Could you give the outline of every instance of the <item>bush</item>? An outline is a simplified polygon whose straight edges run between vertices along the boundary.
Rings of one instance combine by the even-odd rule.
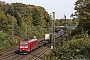
[[[0,31],[0,41],[3,41],[8,39],[8,37],[7,33],[5,33],[2,31]]]
[[[0,50],[8,49],[9,48],[15,45],[15,42],[10,41],[9,38],[8,34],[3,32],[4,31],[0,31]]]
[[[77,59],[89,59],[90,55],[90,39],[88,35],[86,34],[88,33],[83,33],[78,36],[80,38],[74,38],[76,37],[72,38],[72,40],[62,42],[64,43],[62,44],[61,42],[59,43],[58,44],[53,50],[51,54],[51,57],[55,57],[53,56],[58,57],[58,59],[64,60]]]

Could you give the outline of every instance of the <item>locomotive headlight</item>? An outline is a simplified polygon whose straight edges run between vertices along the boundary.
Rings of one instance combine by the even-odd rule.
[[[20,48],[23,48],[21,45]]]
[[[26,45],[25,48],[28,48]]]

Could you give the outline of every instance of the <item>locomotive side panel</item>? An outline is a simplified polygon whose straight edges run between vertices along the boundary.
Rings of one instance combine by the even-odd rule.
[[[30,43],[30,49],[32,52],[32,50],[37,48],[38,46],[38,40],[36,38],[35,40],[31,40]]]

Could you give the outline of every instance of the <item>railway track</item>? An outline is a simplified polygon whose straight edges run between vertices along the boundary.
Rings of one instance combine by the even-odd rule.
[[[8,52],[9,54],[9,51],[15,50],[17,47],[17,46],[14,47],[6,50],[0,51],[0,56],[4,55],[6,55],[4,54]]]
[[[50,46],[50,44],[46,45],[45,45],[39,48],[34,51],[30,52],[30,54],[26,55],[21,55],[17,54],[17,52],[18,48],[16,47],[9,49],[5,51],[1,51],[0,54],[3,54],[0,56],[0,60],[39,60],[43,59],[43,56],[47,54],[51,51]],[[59,38],[56,38],[57,41]]]
[[[16,46],[10,49],[4,50],[6,51],[2,51],[0,52],[1,56],[0,54],[0,60],[3,60],[13,55],[15,55],[14,51],[16,51],[17,47]]]
[[[20,57],[13,60],[41,60],[46,52],[50,52],[50,48],[46,47],[48,46],[44,46],[40,48],[34,51],[33,51],[29,54],[25,56],[20,58]]]
[[[46,52],[50,52],[50,48],[47,46],[43,46],[40,48],[36,49],[36,50],[31,52],[30,54],[26,55],[22,55],[16,54],[14,50],[10,52],[11,51],[7,51],[10,53],[5,53],[5,56],[4,53],[1,57],[0,55],[0,60],[39,60],[43,58],[43,56]]]

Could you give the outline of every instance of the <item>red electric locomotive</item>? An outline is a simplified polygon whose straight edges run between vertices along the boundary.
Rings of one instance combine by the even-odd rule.
[[[21,40],[19,46],[19,53],[28,53],[33,50],[37,48],[38,48],[38,40],[36,39],[24,39],[26,40]]]

